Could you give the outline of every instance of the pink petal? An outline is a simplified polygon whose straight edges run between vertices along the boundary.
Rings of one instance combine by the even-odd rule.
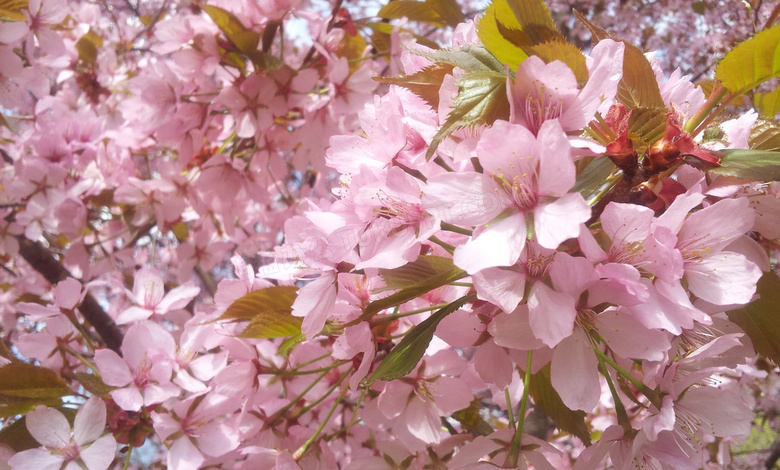
[[[167,440],[172,435],[182,429],[180,421],[177,421],[171,413],[162,413],[152,412],[151,416],[154,429],[160,439]]]
[[[590,56],[593,60],[593,64],[589,69],[589,76],[588,81],[581,91],[577,100],[583,115],[589,117],[594,115],[604,101],[613,99],[616,94],[618,83],[622,77],[624,46],[622,42],[606,39],[600,41],[591,51]]]
[[[752,228],[756,214],[749,206],[748,198],[722,200],[702,210],[695,212],[688,217],[678,235],[679,240],[692,243],[691,249],[707,249],[713,252],[719,251]]]
[[[176,440],[168,451],[167,460],[167,465],[170,470],[190,470],[200,468],[205,459],[199,450],[190,440],[186,435]]]
[[[168,292],[160,302],[157,307],[156,311],[161,314],[171,310],[184,308],[190,301],[200,293],[200,287],[195,286],[193,281],[189,281],[177,287]]]
[[[17,453],[10,458],[7,463],[13,470],[28,470],[32,469],[39,470],[59,470],[64,463],[64,459],[60,456],[54,455],[48,450],[41,448],[37,448],[24,451]]]
[[[716,305],[746,304],[750,301],[756,290],[756,284],[762,274],[761,269],[741,254],[729,252],[720,252],[703,256],[693,262],[685,263],[686,277],[690,291],[700,298]]]
[[[95,396],[88,399],[79,409],[76,415],[74,423],[74,442],[80,446],[94,441],[102,435],[105,429],[106,419],[106,405],[102,400]]]
[[[666,227],[674,234],[679,232],[690,210],[699,205],[704,198],[704,195],[697,193],[685,194],[677,197],[667,210],[656,220],[656,225]]]
[[[655,361],[663,360],[665,356],[664,352],[668,350],[671,346],[670,340],[667,334],[662,331],[646,328],[633,318],[619,310],[608,310],[599,315],[596,320],[596,325],[600,335],[604,338],[608,347],[623,358],[644,359]]]
[[[145,268],[136,272],[133,289],[134,300],[143,307],[152,309],[160,303],[164,296],[164,282],[158,270],[151,268]]]
[[[540,245],[546,248],[555,249],[564,241],[578,236],[582,225],[590,218],[591,210],[583,198],[579,193],[569,193],[561,198],[550,203],[537,206],[534,210],[534,228],[536,236]]]
[[[445,173],[429,179],[423,189],[422,204],[428,212],[446,222],[463,226],[474,226],[489,223],[507,207],[511,205],[509,200],[502,191],[496,191],[499,185],[489,176],[474,172],[468,173]]]
[[[532,288],[528,301],[530,325],[534,335],[549,347],[554,347],[563,339],[572,334],[576,314],[575,305],[575,298],[568,294],[554,291],[541,282],[536,282]]]
[[[586,333],[578,328],[572,336],[564,339],[554,350],[551,366],[551,383],[560,396],[564,404],[572,410],[580,410],[590,413],[598,403],[601,391],[598,370],[598,361],[591,349],[590,343]]]
[[[502,313],[495,316],[488,327],[488,331],[493,337],[497,345],[504,347],[522,350],[533,350],[545,346],[532,332],[530,323],[528,307],[525,305],[520,305],[512,314]]]
[[[408,384],[398,381],[393,381],[386,384],[385,389],[379,397],[377,404],[379,409],[386,418],[391,419],[398,417],[406,408],[414,393],[412,386]]]
[[[82,286],[80,282],[72,278],[68,278],[58,283],[54,290],[55,294],[56,303],[60,308],[73,309],[80,302]]]
[[[200,434],[196,439],[198,446],[203,453],[209,456],[216,457],[223,455],[237,448],[240,443],[240,439],[238,427],[234,425],[228,425],[224,423],[212,423],[204,426],[199,430]]]
[[[439,443],[441,439],[442,426],[440,416],[433,401],[430,400],[424,401],[415,396],[408,405],[405,412],[406,424],[411,434],[426,443]]]
[[[633,204],[624,204],[611,202],[605,208],[600,218],[604,232],[609,236],[612,241],[613,246],[626,244],[644,241],[650,234],[650,230],[654,216],[654,212],[650,209],[646,207]]]
[[[565,196],[575,183],[576,177],[576,169],[571,157],[571,146],[558,120],[548,120],[542,124],[538,135],[539,149],[541,156],[539,163],[537,190],[540,195],[559,197]]]
[[[483,382],[494,384],[497,388],[502,389],[506,388],[511,382],[514,368],[512,362],[504,349],[497,345],[492,341],[487,341],[478,347],[474,356],[474,366]],[[438,399],[437,406],[439,406]]]
[[[486,324],[476,315],[471,312],[464,310],[457,310],[443,319],[436,330],[436,336],[442,339],[451,346],[458,348],[463,348],[473,346],[484,332],[486,328]]]
[[[112,435],[106,435],[98,439],[85,449],[80,451],[80,456],[89,470],[106,470],[114,460],[116,455],[117,443]]]
[[[132,306],[119,314],[116,319],[116,324],[123,325],[140,321],[145,320],[151,317],[154,313],[153,311],[142,307],[136,306]]]
[[[654,441],[658,439],[658,434],[664,431],[669,431],[674,429],[675,422],[674,401],[673,397],[670,394],[664,397],[661,410],[656,414],[645,419],[645,420],[642,424],[642,428],[650,441]]]
[[[510,181],[514,175],[526,173],[535,175],[539,160],[538,156],[537,139],[527,128],[521,125],[498,120],[494,122],[493,126],[484,131],[477,145],[476,151],[485,173],[492,181],[492,175],[502,175]]]
[[[510,269],[494,268],[487,268],[473,275],[472,280],[479,299],[488,301],[500,307],[506,312],[512,312],[522,300],[524,296],[526,276],[524,272]]]
[[[585,290],[593,284],[597,282],[599,278],[593,265],[588,259],[580,257],[574,257],[566,253],[561,252],[556,254],[554,259],[549,268],[550,277],[555,288],[560,291],[569,293],[577,297]]]
[[[456,248],[453,259],[456,265],[472,274],[486,268],[501,266],[511,266],[517,262],[525,246],[526,240],[526,230],[525,217],[523,213],[515,213],[507,217],[491,223],[483,230],[476,230],[473,237],[464,244]]]
[[[693,412],[703,420],[702,429],[705,433],[720,437],[737,436],[746,436],[750,434],[753,415],[751,409],[745,404],[740,396],[731,390],[723,390],[712,387],[703,386],[689,389],[679,402],[679,406],[687,409]]]
[[[120,408],[127,411],[139,411],[144,404],[144,399],[137,387],[132,386],[132,387],[118,389],[110,392],[111,396]]]
[[[337,290],[336,287],[336,277],[334,273],[322,273],[320,277],[309,283],[300,289],[292,307],[292,315],[297,316],[303,316],[302,332],[310,339],[318,335],[324,326],[327,319],[332,312],[336,301]]]
[[[32,411],[26,414],[26,426],[31,435],[42,445],[52,449],[62,449],[68,447],[71,441],[71,427],[64,415],[55,409],[43,406],[38,406]]]
[[[446,416],[469,406],[474,397],[470,387],[460,378],[444,376],[437,379],[429,384],[431,394],[433,395],[436,407],[439,411],[439,415]],[[504,354],[508,363],[510,359]],[[510,373],[510,382],[511,380],[511,371]]]
[[[100,349],[95,352],[95,361],[104,383],[111,386],[121,387],[133,382],[133,376],[129,367],[125,361],[117,354],[113,351],[106,349]]]

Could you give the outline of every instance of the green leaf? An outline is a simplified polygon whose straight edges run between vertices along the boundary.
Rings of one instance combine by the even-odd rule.
[[[625,47],[623,62],[623,76],[618,86],[617,99],[631,109],[638,107],[656,107],[661,108],[665,107],[651,64],[640,49],[626,41],[622,41]],[[575,10],[575,16],[590,30],[595,46],[600,40],[607,39],[619,40],[610,35],[605,31],[591,22],[583,15]]]
[[[283,67],[284,65],[283,61],[277,57],[269,53],[264,52],[260,50],[254,50],[246,53],[247,56],[258,69],[270,71],[277,70]]]
[[[465,17],[457,3],[453,0],[427,0],[423,2],[410,0],[395,0],[388,3],[381,8],[377,14],[378,18],[395,19],[405,17],[411,20],[425,23],[440,27],[445,26],[455,27],[459,24],[465,21]]]
[[[691,4],[692,10],[696,13],[700,15],[704,15],[706,12],[707,6],[705,2],[703,1],[696,1]]]
[[[507,3],[514,16],[518,21],[522,30],[528,37],[533,45],[551,41],[564,41],[543,1],[544,0],[507,0]]]
[[[22,11],[23,10],[28,9],[28,0],[0,0],[0,21],[12,22],[25,21],[26,19]]]
[[[432,140],[426,154],[426,159],[431,160],[439,144],[455,130],[482,125],[490,125],[498,119],[509,119],[509,102],[506,91],[506,76],[497,72],[473,72],[461,76],[458,80],[459,92],[453,107],[444,123]]]
[[[752,129],[749,144],[750,148],[756,150],[780,151],[780,128],[773,121],[759,121],[759,123]]]
[[[475,295],[469,295],[461,298],[451,303],[434,313],[430,317],[407,332],[402,340],[382,361],[367,381],[369,385],[378,380],[390,381],[405,376],[414,369],[424,354],[431,340],[440,321],[466,303],[474,299]]]
[[[293,286],[274,286],[251,292],[235,301],[216,321],[228,320],[235,321],[249,321],[249,326],[238,336],[250,338],[274,338],[298,335],[301,331],[302,318],[292,316],[292,305],[297,295],[297,288]]]
[[[522,37],[522,26],[515,17],[506,0],[496,0],[487,7],[477,26],[477,34],[485,48],[503,64],[507,64],[511,70],[516,70],[520,63],[527,58],[528,54],[521,49],[517,44],[520,39],[515,36],[519,33]]]
[[[644,107],[640,106],[633,109],[629,121],[629,135],[634,142],[634,146],[638,151],[642,151],[644,147],[651,145],[663,137],[668,120],[667,114],[668,110],[664,107]]]
[[[556,60],[563,62],[572,70],[579,84],[584,84],[588,81],[589,73],[584,54],[577,47],[572,44],[558,40],[551,40],[532,46],[523,47],[523,50],[530,55],[538,56],[546,63],[550,63]]]
[[[451,259],[437,256],[421,256],[417,260],[406,265],[392,270],[380,270],[380,274],[386,285],[386,289],[400,289],[399,291],[391,295],[375,301],[366,306],[362,315],[350,324],[355,324],[369,319],[382,310],[395,306],[416,298],[432,290],[456,281],[468,275],[467,273],[454,265]]]
[[[780,112],[780,88],[778,88],[773,91],[766,93],[756,93],[754,96],[755,107],[763,117],[772,118]]]
[[[465,21],[466,19],[458,3],[454,0],[427,0],[428,3],[432,4],[434,8],[439,14],[447,26],[454,28]]]
[[[26,417],[23,416],[9,425],[4,424],[0,430],[0,443],[8,446],[16,452],[37,448],[41,446],[29,432],[26,425]],[[75,418],[76,410],[69,408],[61,407],[57,409],[67,418],[68,422],[72,424]]]
[[[453,65],[472,72],[481,71],[492,71],[504,74],[504,66],[486,49],[482,46],[476,45],[467,45],[457,49],[444,49],[431,52],[416,50],[409,50],[415,54],[424,57],[434,62],[441,62]]]
[[[274,20],[268,22],[263,31],[262,38],[262,51],[266,53],[270,51],[274,39],[279,29],[282,25],[282,20]]]
[[[277,350],[277,355],[278,355],[287,359],[296,347],[302,342],[306,339],[306,335],[300,333],[290,337],[281,342]]]
[[[57,398],[38,398],[34,399],[28,398],[20,398],[3,395],[0,394],[0,418],[7,418],[25,414],[40,405],[55,407],[60,406],[62,403],[61,399]]]
[[[409,20],[421,22],[441,27],[445,25],[444,19],[434,6],[432,2],[420,2],[412,0],[395,0],[384,5],[377,14],[378,17],[388,19],[396,19],[404,17],[408,18]]]
[[[407,33],[412,35],[415,39],[417,43],[435,50],[440,48],[439,44],[431,40],[408,29],[400,28],[398,31],[402,33]],[[388,23],[380,22],[373,22],[366,25],[376,32],[381,33],[389,38],[389,36],[395,31],[395,26]],[[389,48],[385,49],[379,49],[379,52],[386,52]]]
[[[725,56],[716,67],[716,77],[728,91],[738,95],[750,90],[764,82],[780,74],[780,24],[763,30],[752,38],[740,43]]]
[[[586,197],[593,193],[605,184],[606,179],[612,172],[615,168],[615,164],[608,158],[604,157],[596,157],[582,169],[578,171],[577,177],[575,185],[572,189],[572,192],[578,192]],[[579,163],[585,159],[582,159],[577,162],[579,167]]]
[[[464,277],[464,271],[454,265],[453,260],[447,257],[430,255],[420,257],[416,260],[398,268],[390,269],[379,269],[379,275],[386,284],[375,292],[380,292],[388,290],[411,289],[420,286],[426,288],[430,285],[443,285],[454,280]],[[429,289],[420,293],[426,293]]]
[[[727,149],[720,151],[723,155],[720,167],[709,170],[709,173],[759,181],[780,181],[780,152],[774,151],[752,150]]]
[[[489,435],[494,431],[491,425],[481,417],[480,413],[482,406],[481,400],[478,398],[474,398],[468,407],[453,413],[452,417],[460,422],[464,430],[476,436],[485,436]]]
[[[550,365],[548,364],[535,374],[531,376],[529,387],[529,392],[535,404],[553,420],[558,428],[575,436],[582,440],[587,447],[591,444],[590,437],[585,421],[586,413],[580,410],[574,411],[565,406],[557,392],[551,384]]]
[[[85,64],[94,64],[97,58],[98,50],[103,44],[102,38],[94,29],[90,28],[87,33],[82,36],[76,43],[75,46],[78,52],[79,60],[80,61]]]
[[[243,24],[233,13],[218,7],[211,5],[200,4],[200,7],[207,13],[238,51],[247,54],[257,50],[261,35],[257,32],[247,28]]]
[[[438,110],[439,100],[439,91],[445,76],[452,73],[454,67],[450,64],[442,63],[434,63],[434,64],[414,74],[401,77],[386,77],[378,76],[373,79],[382,82],[397,85],[408,89],[418,96],[424,99],[434,110]]]
[[[19,122],[18,119],[3,115],[4,114],[0,113],[0,126],[3,126],[10,130],[13,133],[18,135],[20,130]]]
[[[50,399],[74,394],[58,373],[49,369],[22,362],[13,362],[0,367],[0,396],[21,398],[42,399]]]
[[[84,372],[76,372],[75,375],[76,380],[88,391],[94,395],[104,396],[109,394],[111,391],[116,389],[116,387],[109,386],[102,381],[101,377],[95,374]]]
[[[770,272],[764,274],[758,282],[757,292],[761,297],[742,308],[727,312],[728,318],[742,328],[751,340],[756,351],[776,364],[780,364],[780,280],[776,274]]]
[[[29,432],[26,426],[26,419],[23,417],[8,425],[3,426],[0,430],[0,444],[3,444],[18,452],[35,448],[40,447],[40,445],[32,436]]]

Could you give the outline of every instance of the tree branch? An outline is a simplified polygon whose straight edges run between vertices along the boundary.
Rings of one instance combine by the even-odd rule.
[[[70,272],[43,246],[37,242],[33,242],[23,237],[17,237],[20,245],[19,252],[23,258],[49,282],[55,284],[71,276]],[[91,294],[87,293],[82,303],[78,308],[86,320],[92,325],[102,341],[106,346],[119,354],[123,336],[117,325],[107,314]]]

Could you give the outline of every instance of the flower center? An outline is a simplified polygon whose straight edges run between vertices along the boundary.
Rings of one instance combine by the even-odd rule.
[[[71,461],[75,460],[79,457],[80,453],[77,443],[72,443],[64,447],[57,449],[52,449],[51,452],[54,455],[60,456],[66,461]]]
[[[553,94],[547,92],[546,87],[542,85],[536,94],[529,92],[524,102],[523,111],[526,123],[530,131],[536,136],[544,121],[555,119],[561,116],[563,107],[561,97],[554,97]]]
[[[532,209],[537,205],[538,197],[534,189],[536,188],[535,174],[526,172],[520,174],[516,174],[509,179],[505,174],[492,174],[494,181],[498,183],[519,209],[524,212]]]

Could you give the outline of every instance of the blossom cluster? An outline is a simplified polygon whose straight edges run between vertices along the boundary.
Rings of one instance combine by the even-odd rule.
[[[709,91],[677,72],[665,77],[660,60],[582,20],[595,40],[587,55],[563,40],[542,2],[495,1],[483,16],[468,21],[452,1],[425,2],[429,23],[452,26],[450,46],[435,50],[403,20],[395,24],[357,20],[340,3],[326,17],[298,1],[68,4],[61,0],[29,0],[0,27],[0,151],[0,259],[3,263],[0,400],[0,452],[12,468],[108,468],[124,460],[125,467],[322,469],[473,468],[723,468],[731,464],[730,445],[751,433],[755,385],[770,375],[755,350],[772,357],[773,330],[761,331],[767,305],[779,299],[770,255],[780,236],[780,196],[775,121],[744,106],[736,116],[721,113],[742,94],[768,79],[756,65],[755,81],[736,90],[725,58]],[[285,39],[292,17],[309,25],[310,47]],[[775,26],[745,43],[759,51],[780,36]],[[404,16],[389,8],[379,12],[388,20]],[[401,76],[373,79],[387,69]],[[499,20],[502,7],[516,18]]]

